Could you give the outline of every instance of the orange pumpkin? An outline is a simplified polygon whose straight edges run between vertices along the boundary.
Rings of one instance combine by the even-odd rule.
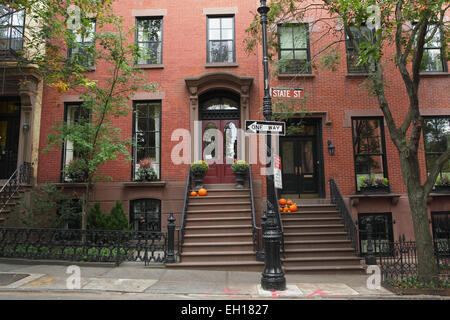
[[[289,200],[285,203],[289,206],[293,204],[293,201],[291,200]]]
[[[285,200],[287,199],[282,198],[280,199],[279,200],[279,204],[281,205],[285,205],[287,201]]]
[[[207,190],[203,188],[202,188],[198,190],[198,194],[201,196],[206,196],[207,194]]]
[[[289,207],[285,207],[283,211],[285,213],[287,213],[289,209],[287,208]]]
[[[292,211],[290,212],[296,212],[298,209],[297,204],[295,203],[293,204],[288,208]]]
[[[197,192],[193,191],[189,194],[194,197],[197,195]]]

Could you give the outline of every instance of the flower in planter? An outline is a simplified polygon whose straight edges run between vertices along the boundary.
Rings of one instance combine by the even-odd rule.
[[[244,160],[237,160],[237,161],[233,163],[231,167],[234,173],[235,172],[240,173],[244,173],[248,171],[249,169],[249,164]]]
[[[388,187],[389,183],[387,178],[376,178],[372,176],[363,176],[358,179],[358,183],[360,188],[383,188]]]
[[[203,160],[200,160],[193,162],[190,169],[192,174],[195,175],[199,175],[204,176],[208,170],[209,169],[209,165],[204,161]]]
[[[447,174],[443,174],[443,175],[438,177],[436,181],[436,186],[449,187],[450,187],[450,176]]]
[[[139,161],[139,168],[136,174],[136,180],[139,181],[150,181],[157,180],[157,175],[154,169],[151,167],[152,163],[151,159],[147,158],[146,158]]]

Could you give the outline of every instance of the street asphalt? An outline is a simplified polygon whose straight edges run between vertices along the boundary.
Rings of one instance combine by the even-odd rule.
[[[109,264],[60,263],[8,260],[3,258],[0,262],[0,300],[19,299],[35,299],[41,295],[47,299],[125,299],[159,299],[163,300],[180,299],[202,300],[207,299],[240,299],[244,300],[261,299],[314,299],[355,300],[380,299],[384,300],[413,299],[446,300],[450,297],[434,296],[398,296],[383,288],[371,288],[368,284],[369,274],[351,275],[327,274],[310,275],[290,274],[285,275],[287,287],[285,291],[266,291],[261,288],[261,272],[178,270],[155,266],[146,266],[142,263],[124,263],[117,267]]]

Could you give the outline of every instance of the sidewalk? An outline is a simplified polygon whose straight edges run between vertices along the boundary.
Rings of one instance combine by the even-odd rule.
[[[160,296],[169,295],[181,295],[188,299],[291,299],[431,299],[442,300],[450,297],[428,296],[397,296],[383,288],[376,290],[368,289],[366,283],[369,275],[338,275],[332,274],[322,275],[286,275],[287,290],[282,292],[273,292],[262,290],[261,285],[261,272],[213,271],[174,270],[161,267],[145,267],[143,263],[124,263],[118,267],[107,265],[78,264],[81,278],[79,289],[68,287],[67,282],[73,279],[74,273],[66,273],[68,266],[77,263],[45,263],[9,261],[1,260],[0,265],[0,292],[4,295],[9,292],[16,293],[35,292],[52,293],[101,293],[148,294]]]

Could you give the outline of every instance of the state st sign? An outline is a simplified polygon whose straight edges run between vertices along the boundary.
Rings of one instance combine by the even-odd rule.
[[[297,88],[298,89],[288,88],[271,88],[270,90],[270,94],[272,98],[282,98],[301,99],[303,96],[303,89]]]

